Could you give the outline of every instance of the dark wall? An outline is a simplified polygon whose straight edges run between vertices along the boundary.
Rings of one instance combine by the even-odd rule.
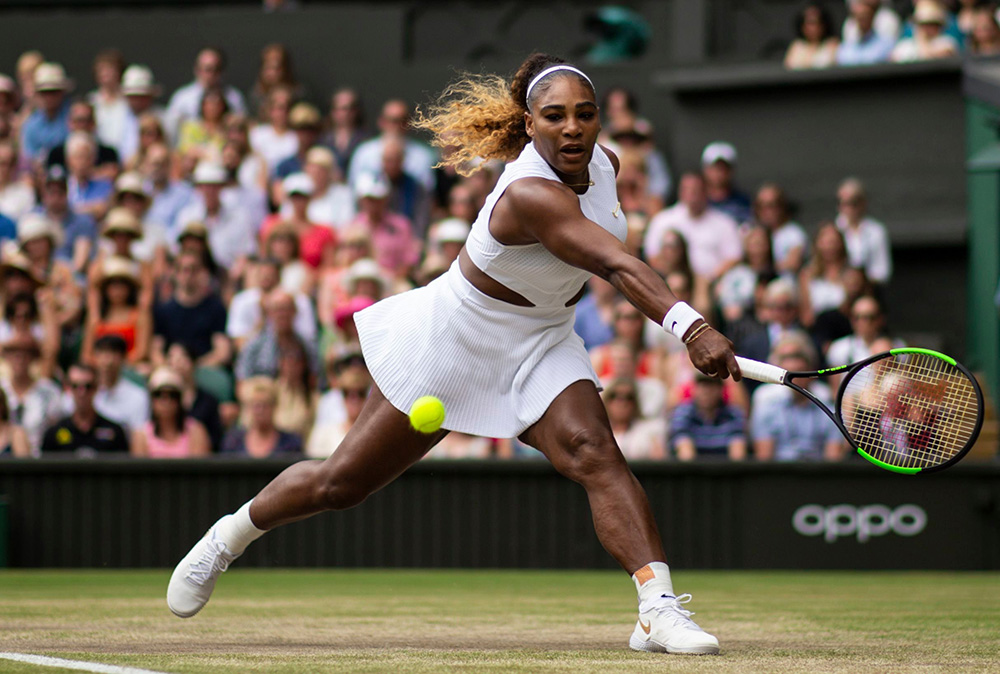
[[[647,491],[672,565],[682,568],[1000,569],[1000,468],[966,464],[932,476],[898,476],[858,461],[847,465],[634,464],[633,469]],[[585,492],[543,462],[427,462],[418,465],[353,511],[326,514],[279,529],[251,547],[239,562],[240,566],[327,566],[558,568],[615,568],[595,536]],[[0,497],[7,497],[9,520],[8,562],[15,567],[172,567],[219,516],[235,510],[287,465],[279,461],[72,461],[34,460],[0,462]]]

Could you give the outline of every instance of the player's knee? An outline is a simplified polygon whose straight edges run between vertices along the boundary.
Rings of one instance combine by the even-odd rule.
[[[571,434],[565,443],[565,450],[562,454],[562,459],[556,467],[565,475],[575,481],[583,483],[603,474],[617,466],[621,456],[613,437],[610,433],[602,429],[581,429]]]
[[[371,492],[355,483],[340,479],[330,479],[321,483],[316,490],[316,497],[321,507],[326,510],[342,510],[351,508],[361,504]]]

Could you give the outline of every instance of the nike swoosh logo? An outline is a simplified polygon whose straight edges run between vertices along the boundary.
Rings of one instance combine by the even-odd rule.
[[[639,624],[641,628],[646,635],[650,634],[651,627],[651,623],[649,624],[644,624],[640,617],[639,622]]]
[[[671,328],[671,332],[674,332],[675,328],[676,330],[677,321],[673,321],[672,324]]]

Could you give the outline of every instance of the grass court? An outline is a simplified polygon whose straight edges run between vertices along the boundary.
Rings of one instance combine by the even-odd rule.
[[[236,568],[224,574],[209,605],[189,621],[176,618],[166,608],[164,595],[170,571],[2,571],[0,579],[0,651],[36,654],[168,672],[513,672],[917,672],[1000,671],[1000,573],[860,572],[738,572],[674,570],[676,591],[692,593],[696,621],[721,639],[721,656],[673,656],[630,652],[626,643],[636,620],[634,587],[624,573],[567,571],[255,570]],[[68,671],[0,660],[0,672],[45,672]]]

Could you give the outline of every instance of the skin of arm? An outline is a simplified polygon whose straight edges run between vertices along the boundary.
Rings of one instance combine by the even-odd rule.
[[[495,208],[490,229],[501,242],[520,244],[538,242],[562,261],[600,276],[611,284],[647,316],[661,324],[667,312],[678,300],[655,271],[628,252],[624,244],[611,234],[584,216],[575,193],[569,187],[541,178],[526,178],[512,183]],[[738,381],[740,373],[729,340],[717,332],[709,331],[689,345],[689,354],[694,365],[703,372],[719,372],[723,378],[733,374]]]
[[[755,460],[760,461],[768,461],[772,459],[774,455],[775,443],[773,439],[769,438],[765,439],[758,439],[753,442]]]
[[[737,437],[730,440],[728,447],[728,455],[730,460],[737,461],[741,461],[746,458],[747,450],[747,442],[745,438],[741,437]]]
[[[209,437],[206,430],[202,424],[196,420],[190,424],[189,431],[190,435],[189,440],[190,455],[193,457],[200,457],[209,455],[211,450],[211,445]]]
[[[695,444],[692,438],[688,437],[683,437],[675,439],[675,446],[676,456],[679,461],[691,461],[695,459],[697,453]]]
[[[145,433],[142,429],[137,429],[132,432],[132,439],[130,445],[130,454],[134,457],[148,457],[148,446]]]
[[[230,361],[232,356],[232,347],[229,339],[224,333],[217,333],[212,335],[212,350],[200,358],[196,363],[200,367],[227,365]]]
[[[30,447],[27,435],[23,428],[16,426],[11,429],[11,447],[13,456],[20,458],[30,458],[31,454]]]

